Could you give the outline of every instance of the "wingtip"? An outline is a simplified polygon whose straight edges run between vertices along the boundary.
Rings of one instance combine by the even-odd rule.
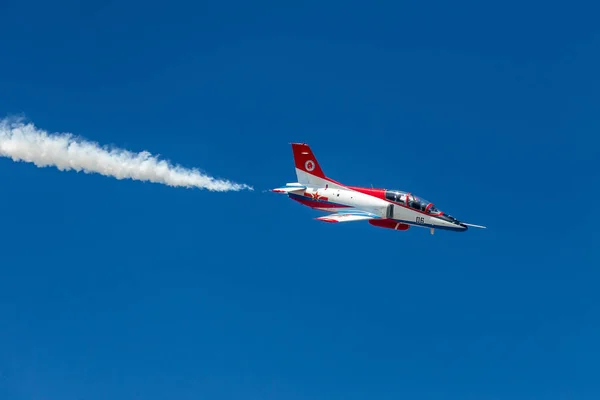
[[[322,222],[333,223],[337,223],[340,221],[334,220],[336,219],[326,218],[314,218],[314,220],[320,221]]]

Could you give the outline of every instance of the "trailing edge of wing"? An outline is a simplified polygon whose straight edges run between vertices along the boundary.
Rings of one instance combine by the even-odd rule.
[[[364,220],[368,220],[378,218],[378,217],[370,214],[362,213],[364,214],[352,213],[336,213],[338,214],[333,214],[317,218],[316,220],[333,223],[344,222],[348,222]]]

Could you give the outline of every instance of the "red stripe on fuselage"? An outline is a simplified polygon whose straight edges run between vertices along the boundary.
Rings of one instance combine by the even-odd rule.
[[[385,200],[387,200],[385,197],[385,189],[365,188],[348,186],[348,190],[349,189],[374,197]]]
[[[348,208],[349,206],[328,202],[324,202],[305,197],[290,196],[291,199],[311,208],[330,208],[334,209],[341,208]]]

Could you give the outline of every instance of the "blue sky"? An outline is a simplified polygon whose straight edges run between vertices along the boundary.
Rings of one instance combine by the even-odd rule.
[[[0,3],[0,116],[23,115],[44,130],[70,133],[135,151],[148,150],[174,162],[255,187],[253,192],[216,193],[67,172],[0,159],[2,256],[0,266],[0,399],[291,399],[593,399],[600,397],[598,205],[600,54],[599,6],[586,2],[451,2],[301,2],[166,2],[52,2],[8,0]],[[327,175],[343,183],[413,191],[462,220],[489,226],[462,234],[415,229],[396,233],[362,223],[324,224],[312,219],[320,214],[280,196],[263,191],[295,180],[290,145],[293,140],[310,143]]]

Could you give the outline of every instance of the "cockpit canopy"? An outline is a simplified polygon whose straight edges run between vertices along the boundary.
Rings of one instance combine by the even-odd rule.
[[[432,203],[427,200],[418,197],[410,193],[394,190],[385,190],[385,196],[387,200],[403,205],[415,210],[426,213],[435,215],[441,213]]]

